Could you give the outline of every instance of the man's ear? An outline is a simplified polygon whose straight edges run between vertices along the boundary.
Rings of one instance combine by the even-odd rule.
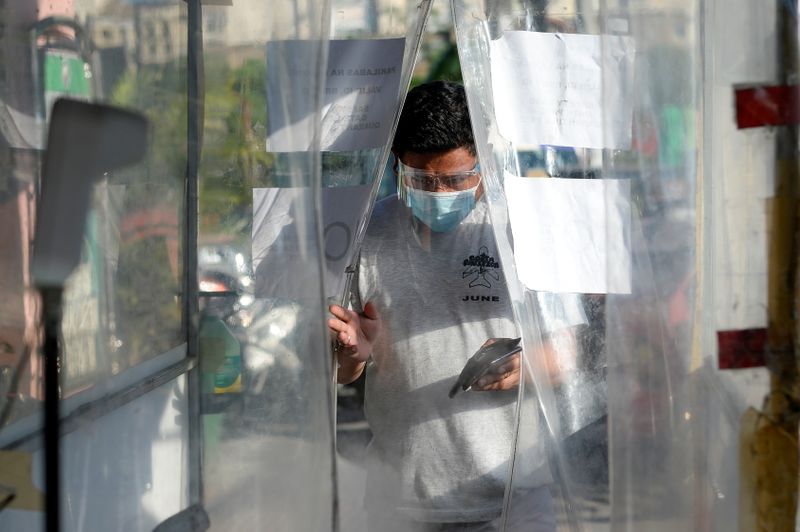
[[[400,159],[398,154],[393,150],[391,152],[392,158],[393,156],[392,168],[395,176],[397,176],[399,172],[399,161]]]

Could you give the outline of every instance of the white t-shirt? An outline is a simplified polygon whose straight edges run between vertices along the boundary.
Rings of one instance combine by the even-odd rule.
[[[409,209],[395,198],[388,198],[375,206],[362,250],[358,278],[358,296],[362,302],[373,301],[382,319],[382,332],[375,344],[371,361],[367,364],[365,410],[374,436],[368,451],[367,511],[396,511],[406,518],[434,522],[472,522],[492,519],[500,515],[513,440],[517,391],[458,393],[452,400],[447,394],[466,362],[489,337],[519,337],[485,202],[481,200],[456,229],[443,233],[416,230]],[[548,482],[544,454],[539,448],[527,453],[530,471],[540,470],[541,483]],[[527,415],[527,423],[539,423],[533,407],[534,416]]]

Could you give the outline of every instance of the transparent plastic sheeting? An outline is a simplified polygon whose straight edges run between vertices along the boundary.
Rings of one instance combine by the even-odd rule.
[[[778,2],[766,8],[743,2],[604,2],[600,10],[571,11],[560,4],[455,1],[454,7],[459,46],[495,228],[504,233],[503,219],[510,218],[512,239],[499,252],[505,269],[511,261],[525,290],[511,282],[533,385],[524,387],[519,423],[516,463],[507,495],[507,529],[517,529],[516,513],[524,503],[526,449],[541,437],[548,444],[553,490],[562,504],[561,525],[565,528],[645,530],[752,530],[777,516],[789,530],[797,518],[778,502],[797,495],[762,477],[757,494],[752,487],[760,471],[746,464],[759,460],[785,471],[792,461],[770,457],[752,443],[755,427],[776,426],[769,412],[770,377],[759,361],[767,324],[769,272],[777,271],[767,255],[780,201],[776,181],[798,167],[796,138],[786,126],[747,128],[733,98],[742,86],[767,87],[790,83],[795,64],[782,64],[797,41],[795,3]],[[607,425],[592,423],[574,433],[565,429],[563,408],[580,403],[580,397],[560,393],[563,383],[549,381],[531,345],[547,344],[544,318],[538,315],[529,290],[544,279],[527,277],[519,253],[539,231],[532,223],[526,236],[514,231],[514,198],[507,193],[520,177],[547,177],[550,184],[528,184],[550,195],[554,178],[603,178],[605,249],[605,295],[583,295],[589,335],[579,334],[578,367],[587,359],[607,368]],[[509,110],[514,83],[530,75],[523,104]],[[619,184],[628,181],[628,228],[621,224]],[[504,50],[512,56],[500,60],[520,67],[522,75],[507,75],[496,59]],[[791,122],[790,111],[777,105],[773,123]],[[556,52],[532,65],[526,59],[547,47]],[[544,435],[528,412],[543,411]],[[548,70],[553,56],[563,58],[555,77]],[[547,117],[534,116],[561,93]],[[619,271],[627,268],[628,286],[619,285]],[[588,36],[600,47],[586,45],[572,46]],[[601,66],[599,81],[591,66]],[[782,433],[787,442],[797,435]]]
[[[317,328],[328,302],[341,301],[347,280],[345,269],[351,264],[386,162],[396,118],[409,81],[430,3],[395,0],[334,1],[324,7],[285,4],[287,18],[278,18],[273,5],[255,2],[204,8],[206,27],[206,127],[200,205],[200,287],[230,276],[234,294],[208,294],[201,340],[225,337],[232,354],[203,374],[211,402],[204,418],[205,442],[204,483],[212,529],[326,530],[334,526],[331,482],[338,478],[338,508],[342,530],[357,530],[363,523],[364,472],[361,457],[368,433],[358,406],[342,414],[339,425],[341,458],[333,476],[331,361],[326,328]],[[245,28],[218,35],[207,30],[215,20],[230,20],[230,28]],[[245,45],[253,50],[252,56],[240,52]]]
[[[547,490],[555,503],[551,510],[557,529],[607,528],[620,521],[612,505],[609,458],[615,440],[608,437],[613,414],[612,355],[608,348],[607,314],[608,300],[632,301],[639,290],[635,248],[642,221],[636,218],[634,179],[639,170],[632,149],[639,140],[631,124],[636,113],[635,81],[643,69],[639,54],[642,45],[627,26],[611,33],[599,23],[602,14],[590,8],[577,12],[561,4],[454,0],[453,5],[459,52],[495,234],[523,340],[524,379],[520,394],[514,457],[508,478],[503,523],[505,530],[538,530],[531,508],[536,488]],[[606,161],[624,157],[631,161],[626,173],[610,173]],[[531,464],[538,455],[546,460],[546,475],[538,474]],[[658,379],[664,357],[650,357]],[[640,415],[653,414],[660,423],[662,414],[646,408]]]
[[[726,354],[717,349],[719,331],[747,331],[766,327],[768,198],[774,196],[776,133],[769,129],[737,130],[733,99],[736,84],[778,84],[776,18],[773,9],[706,1],[702,18],[699,3],[606,2],[601,10],[531,9],[529,4],[455,2],[455,12],[461,58],[476,127],[492,150],[481,154],[482,165],[497,177],[492,213],[495,224],[510,210],[515,265],[521,269],[519,234],[514,232],[513,199],[500,193],[515,176],[603,178],[605,254],[606,295],[585,296],[589,335],[577,353],[607,368],[607,427],[593,423],[574,433],[564,429],[562,410],[581,398],[558,393],[563,384],[549,382],[529,355],[533,386],[525,386],[524,395],[535,392],[546,423],[554,485],[563,505],[562,526],[638,530],[750,530],[739,509],[748,505],[740,496],[740,457],[750,453],[739,445],[746,407],[759,406],[768,390],[765,369],[718,370]],[[497,98],[497,86],[514,83],[514,78],[501,79],[495,55],[504,39],[541,50],[545,36],[519,36],[520,31],[552,34],[563,58],[560,82],[552,84],[552,72],[534,71],[527,106],[514,109],[526,124],[534,120],[525,114],[547,105],[546,94],[564,90],[558,123],[533,122],[533,129],[522,132],[508,127],[506,102]],[[542,321],[525,290],[516,302],[529,354],[529,337],[541,342]],[[570,44],[590,35],[600,44],[601,77],[591,84],[586,60],[595,52],[585,46],[581,54],[572,54]],[[527,402],[522,400],[516,462],[524,461],[526,444],[541,436],[526,416]],[[507,525],[513,530],[525,475],[516,473],[508,491]],[[629,205],[626,244],[619,247],[620,225],[618,185],[628,181]],[[589,109],[579,118],[583,131],[570,131],[570,103],[595,101],[599,94],[599,115]],[[544,162],[544,169],[530,169],[531,150]],[[619,270],[628,268],[628,287],[618,285]],[[530,52],[517,47],[513,59],[522,63]],[[546,146],[520,146],[533,140]],[[502,262],[512,257],[510,244]],[[707,47],[699,47],[701,31]],[[619,48],[626,40],[634,49]]]
[[[347,280],[345,270],[350,265],[366,226],[367,214],[378,193],[378,181],[388,159],[393,127],[411,78],[414,63],[430,5],[428,1],[416,3],[397,0],[350,2],[342,0],[333,2],[331,8],[331,38],[327,50],[319,141],[322,152],[322,189],[321,196],[323,234],[326,264],[326,295],[333,299],[341,299]],[[259,183],[254,193],[255,217],[252,248],[256,296],[263,292],[291,290],[293,274],[278,280],[271,261],[266,259],[266,250],[280,240],[278,226],[286,219],[283,195],[298,193],[290,188],[283,175],[278,175],[273,183]],[[310,128],[303,134],[302,127],[311,115],[307,106],[298,101],[303,92],[293,91],[291,85],[283,87],[268,77],[267,88],[268,126],[266,147],[269,152],[296,152],[304,150],[312,140]],[[285,65],[269,61],[270,57],[291,58],[313,44],[306,41],[287,40],[268,44],[268,73],[274,69],[288,72],[288,79],[303,83],[295,77],[304,72],[291,59]],[[280,114],[285,99],[295,107],[287,113]]]
[[[631,241],[632,266],[630,295],[609,295],[606,301],[606,350],[609,366],[609,419],[611,478],[612,528],[690,529],[705,519],[703,508],[696,507],[696,488],[704,475],[692,458],[697,441],[692,439],[691,355],[696,349],[696,268],[702,253],[698,236],[703,210],[697,203],[699,147],[701,81],[700,14],[697,3],[688,1],[672,3],[668,9],[652,3],[625,10],[620,2],[607,6],[606,32],[624,32],[636,40],[633,140],[630,150],[604,152],[603,169],[605,178],[627,177],[631,183],[633,210]],[[702,445],[714,448],[719,443],[714,437]],[[605,91],[605,101],[617,97]],[[707,175],[708,179],[726,179],[722,176]]]
[[[335,522],[336,473],[328,333],[324,322],[323,253],[319,231],[321,195],[319,137],[329,30],[330,4],[325,1],[264,2],[254,0],[203,7],[205,82],[205,122],[200,178],[198,264],[201,321],[199,334],[202,397],[204,505],[213,530],[331,530]],[[257,191],[277,187],[288,192],[271,203]],[[269,207],[280,205],[280,219],[269,219]],[[255,262],[250,252],[255,242],[261,243]]]
[[[335,483],[327,332],[323,321],[322,250],[317,234],[316,194],[295,203],[293,273],[306,282],[291,298],[253,300],[248,263],[251,188],[281,173],[289,183],[319,191],[319,151],[311,145],[292,158],[265,153],[267,41],[300,38],[317,44],[292,60],[309,67],[301,84],[314,117],[305,127],[316,129],[330,7],[325,1],[237,2],[235,6],[207,6],[199,2],[77,1],[8,2],[3,12],[0,152],[5,170],[0,178],[0,398],[0,497],[9,486],[16,496],[0,513],[1,530],[35,530],[43,526],[41,412],[43,398],[40,301],[28,275],[43,151],[51,103],[61,96],[108,103],[142,113],[150,123],[150,147],[143,163],[105,176],[93,191],[81,262],[66,284],[61,335],[62,461],[61,530],[151,530],[190,505],[202,504],[215,529],[327,530],[333,527]],[[187,172],[197,167],[195,148],[201,148],[200,245],[197,251],[201,300],[199,362],[186,360],[188,335],[197,316],[187,315],[185,265],[194,254],[186,250],[187,208],[185,200]],[[200,61],[189,61],[188,43],[203,35]],[[202,80],[201,102],[190,101],[187,80]],[[252,339],[238,325],[260,324]],[[192,453],[203,446],[205,471]],[[286,78],[282,82],[300,89],[299,80]],[[204,65],[204,71],[186,72],[190,65]],[[202,132],[186,127],[199,122]],[[204,433],[203,443],[189,438]]]
[[[625,28],[637,41],[637,92],[634,99],[634,149],[627,153],[608,153],[604,158],[605,177],[622,175],[632,168],[631,185],[637,206],[632,239],[632,295],[610,295],[606,302],[607,339],[611,447],[612,525],[622,528],[663,527],[672,529],[747,530],[774,528],[792,529],[796,517],[773,498],[756,518],[754,492],[747,489],[755,474],[745,464],[765,455],[745,442],[755,427],[745,414],[750,407],[764,413],[770,382],[767,370],[744,354],[763,359],[765,342],[747,340],[767,333],[768,273],[776,266],[767,258],[771,247],[768,225],[775,211],[776,179],[784,174],[780,161],[797,166],[797,145],[786,143],[786,126],[741,129],[742,114],[733,102],[740,87],[786,84],[778,58],[787,52],[780,36],[781,19],[798,16],[791,2],[757,7],[745,2],[674,2],[668,9],[649,2],[630,10],[624,2],[607,4],[607,27]],[[762,479],[759,493],[789,492],[774,481]],[[790,461],[774,455],[768,460],[792,476]],[[783,513],[783,526],[765,520],[765,515]],[[787,40],[797,47],[796,27]],[[727,334],[734,342],[722,342]]]

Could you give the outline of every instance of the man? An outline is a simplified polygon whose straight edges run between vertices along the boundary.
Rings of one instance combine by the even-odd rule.
[[[520,376],[518,355],[481,380],[468,392],[449,398],[448,393],[468,358],[489,339],[519,337],[488,214],[464,91],[459,84],[435,81],[409,91],[393,144],[399,195],[376,204],[362,250],[354,292],[354,311],[333,305],[328,325],[337,338],[338,382],[350,383],[366,371],[365,410],[374,437],[368,451],[366,504],[370,531],[409,530],[498,530],[513,441],[517,392]],[[543,453],[538,452],[527,469],[530,474],[532,502],[526,506],[525,522],[538,524],[525,530],[555,530],[552,503],[546,484],[549,479]]]

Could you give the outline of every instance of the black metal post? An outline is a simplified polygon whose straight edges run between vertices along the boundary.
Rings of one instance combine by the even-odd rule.
[[[197,250],[198,236],[198,188],[200,156],[202,147],[203,110],[204,100],[203,96],[202,23],[202,13],[201,0],[187,0],[188,39],[187,44],[187,165],[185,185],[185,207],[186,211],[184,241],[184,320],[187,339],[187,356],[197,359],[199,354],[198,345],[199,311],[198,300]],[[200,369],[198,364],[187,375],[188,428],[189,500],[194,504],[202,504],[203,498],[202,425],[200,406],[201,398]]]
[[[41,290],[44,317],[44,396],[44,428],[45,500],[45,528],[47,532],[58,532],[60,528],[60,463],[59,420],[60,414],[59,401],[60,397],[59,366],[59,343],[63,288],[46,288]]]

